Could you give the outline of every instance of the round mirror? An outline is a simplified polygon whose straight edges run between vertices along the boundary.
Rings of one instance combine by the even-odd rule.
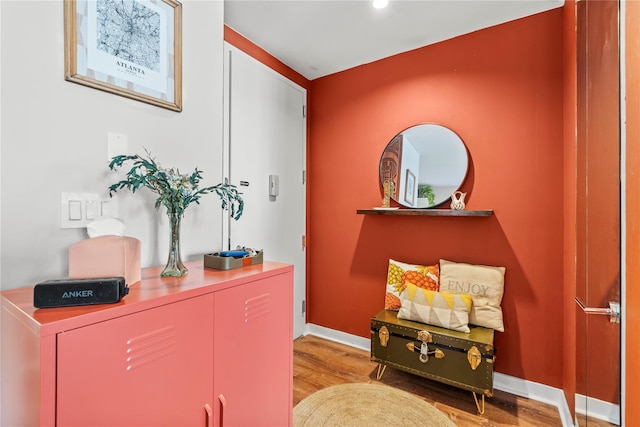
[[[465,145],[459,136],[448,128],[435,124],[420,124],[407,129],[396,135],[387,145],[381,157],[379,172],[381,185],[385,188],[385,182],[390,182],[391,198],[403,206],[411,208],[427,208],[437,206],[450,198],[452,193],[458,190],[466,177],[468,166],[468,155]]]

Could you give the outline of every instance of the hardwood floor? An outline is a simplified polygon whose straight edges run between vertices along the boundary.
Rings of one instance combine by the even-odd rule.
[[[494,390],[494,396],[485,400],[485,415],[478,414],[472,393],[391,368],[387,368],[380,382],[419,396],[449,416],[459,427],[494,426],[562,426],[561,419],[556,407],[510,394],[499,390]],[[305,397],[323,388],[334,385],[355,382],[376,383],[377,363],[370,361],[370,352],[313,336],[308,335],[294,340],[293,393],[294,406]],[[610,425],[593,423],[590,419],[589,426]]]

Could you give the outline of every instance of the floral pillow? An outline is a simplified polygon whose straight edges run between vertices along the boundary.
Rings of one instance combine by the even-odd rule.
[[[405,289],[405,283],[411,283],[420,288],[435,291],[439,291],[439,265],[437,264],[428,266],[405,263],[389,259],[385,301],[384,309],[397,311],[401,308],[400,293]]]

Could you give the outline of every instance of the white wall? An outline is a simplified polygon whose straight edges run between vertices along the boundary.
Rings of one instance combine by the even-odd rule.
[[[197,166],[204,171],[203,185],[214,185],[222,180],[223,40],[223,1],[183,0],[183,112],[178,113],[73,83],[64,80],[63,1],[19,1],[1,0],[0,5],[0,96],[0,142],[0,221],[0,288],[4,290],[34,284],[43,280],[67,277],[68,246],[87,237],[85,229],[60,229],[60,192],[97,192],[107,195],[107,187],[122,176],[108,170],[107,133],[111,131],[128,135],[129,153],[143,153],[143,147],[147,147],[164,166],[175,166],[188,173]],[[126,222],[127,234],[142,240],[142,267],[165,264],[168,251],[168,225],[163,208],[158,212],[153,208],[155,196],[145,189],[134,194],[119,192],[120,217]],[[182,223],[182,251],[184,260],[200,260],[203,253],[220,250],[222,213],[216,195],[206,195],[199,205],[190,206]]]

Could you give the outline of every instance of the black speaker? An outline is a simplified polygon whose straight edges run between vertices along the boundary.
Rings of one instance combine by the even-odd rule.
[[[48,280],[37,284],[34,288],[34,301],[33,303],[36,308],[46,308],[70,306],[104,304],[115,303],[121,300],[121,298],[128,294],[129,289],[125,282],[125,277],[108,277],[105,278],[67,279],[55,280]]]

